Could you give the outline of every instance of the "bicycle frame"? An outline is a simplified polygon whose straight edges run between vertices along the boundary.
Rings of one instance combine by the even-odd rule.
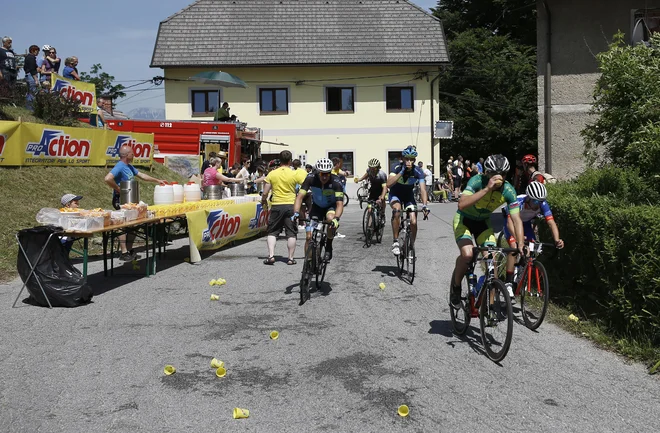
[[[540,277],[538,268],[534,265],[538,255],[540,255],[544,246],[549,246],[554,247],[554,244],[545,243],[527,242],[530,249],[530,254],[524,265],[520,265],[520,270],[518,274],[518,279],[515,294],[518,297],[524,288],[528,293],[532,294],[532,277],[535,276],[536,290],[537,294],[541,294],[541,288]],[[527,287],[523,287],[523,282],[527,281]],[[534,270],[534,275],[532,275],[532,270]]]
[[[477,262],[482,261],[486,262],[487,266],[487,271],[483,282],[475,296],[473,287],[469,287],[469,282],[468,282],[470,307],[470,315],[473,319],[479,317],[479,310],[485,292],[484,287],[488,286],[491,281],[496,278],[495,273],[495,269],[493,253],[501,250],[504,254],[517,252],[517,249],[509,248],[487,247],[473,247],[473,256],[472,260],[469,264],[465,275],[473,274]],[[480,253],[489,253],[486,257],[479,258]],[[502,258],[506,261],[506,255]]]

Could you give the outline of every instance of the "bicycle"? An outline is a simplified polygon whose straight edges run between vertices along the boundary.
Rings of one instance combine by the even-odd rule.
[[[397,265],[402,279],[404,272],[409,276],[410,284],[413,284],[415,273],[416,256],[413,242],[410,235],[411,231],[411,224],[410,213],[416,212],[416,208],[413,204],[404,209],[406,217],[401,219],[399,234],[400,254],[396,256],[397,258]]]
[[[312,236],[309,242],[306,250],[300,283],[300,301],[299,305],[303,305],[306,301],[310,299],[310,288],[313,277],[316,277],[316,288],[319,290],[324,279],[327,266],[327,262],[323,259],[325,251],[325,246],[327,235],[327,229],[328,223],[325,219],[320,222],[317,217],[313,217],[309,223],[314,225]]]
[[[363,209],[362,204],[363,206],[363,203],[368,201],[369,194],[370,188],[370,183],[368,179],[365,179],[365,180],[361,182],[356,194],[359,203],[360,209]]]
[[[494,362],[501,362],[508,352],[512,340],[513,324],[513,316],[511,300],[504,284],[495,274],[497,265],[493,257],[494,253],[499,253],[501,260],[506,260],[506,253],[516,253],[518,249],[493,247],[473,247],[473,259],[469,264],[465,276],[467,284],[462,285],[460,300],[461,306],[457,308],[449,301],[450,314],[453,330],[458,335],[465,334],[472,318],[479,317],[481,339],[487,355]],[[486,263],[486,272],[478,281],[474,273],[477,260]],[[480,253],[487,253],[486,257],[479,258]],[[497,336],[501,333],[504,337],[502,342]],[[454,278],[452,273],[452,285]]]
[[[542,323],[546,315],[549,302],[549,280],[545,267],[537,258],[543,251],[543,247],[555,247],[554,244],[538,242],[532,241],[525,242],[529,251],[529,255],[524,264],[516,264],[514,276],[515,296],[520,296],[521,302],[520,308],[522,317],[526,327],[531,330],[536,330]],[[503,245],[503,242],[507,242],[502,231],[498,238],[498,245]],[[536,224],[534,224],[534,232],[537,234]]]
[[[372,240],[375,235],[376,239],[376,243],[381,243],[385,225],[385,217],[382,208],[373,200],[367,200],[367,207],[364,212],[363,217],[363,234],[364,232],[366,246],[368,247],[373,243]]]

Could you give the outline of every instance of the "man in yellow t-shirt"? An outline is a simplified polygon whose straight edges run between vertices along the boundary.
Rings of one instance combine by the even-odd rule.
[[[294,258],[298,229],[295,223],[291,218],[294,213],[293,209],[296,197],[296,186],[303,183],[307,175],[306,170],[292,170],[290,166],[292,161],[292,153],[286,150],[279,153],[280,167],[269,172],[265,179],[265,184],[262,196],[262,206],[268,206],[268,196],[272,191],[270,215],[268,223],[268,235],[267,239],[268,253],[268,258],[264,260],[264,264],[272,265],[275,261],[274,252],[277,236],[283,228],[287,237],[288,255],[287,265],[297,264]]]

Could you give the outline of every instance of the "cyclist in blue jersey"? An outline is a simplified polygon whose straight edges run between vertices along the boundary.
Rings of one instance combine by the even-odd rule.
[[[339,226],[339,221],[343,211],[343,188],[339,178],[331,173],[333,166],[332,161],[326,158],[322,158],[316,162],[317,173],[308,175],[301,186],[294,205],[294,214],[292,219],[298,219],[304,197],[310,192],[312,199],[312,204],[309,210],[309,219],[306,226],[306,235],[305,252],[315,226],[311,222],[312,217],[316,217],[320,220],[325,219],[329,224],[326,241],[326,249],[324,260],[329,262],[332,258],[332,245],[336,231]]]
[[[392,253],[396,255],[400,254],[399,234],[400,222],[400,215],[403,207],[407,208],[411,205],[415,211],[411,215],[411,240],[414,245],[416,237],[417,229],[417,214],[416,203],[413,191],[415,185],[419,183],[424,213],[428,212],[427,204],[428,198],[425,186],[425,176],[422,170],[415,166],[415,161],[418,154],[415,146],[409,146],[402,151],[402,162],[394,167],[393,172],[390,173],[386,186],[390,189],[389,198],[390,204],[392,208],[392,224],[393,236]]]
[[[525,241],[537,241],[532,222],[537,216],[543,215],[551,231],[556,247],[560,249],[564,247],[564,243],[560,236],[558,227],[554,219],[550,206],[546,200],[547,196],[547,189],[542,183],[534,181],[526,187],[526,195],[520,195],[516,197],[519,204],[519,214],[523,224],[524,235]],[[507,259],[506,279],[505,283],[510,295],[513,300],[513,287],[515,259],[512,254]],[[510,234],[514,231],[513,224],[510,218],[508,208],[505,207],[508,218],[503,228],[504,236],[512,248],[516,247],[516,239]]]

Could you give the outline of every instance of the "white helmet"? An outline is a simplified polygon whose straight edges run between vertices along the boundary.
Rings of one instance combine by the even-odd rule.
[[[324,173],[330,173],[333,168],[334,164],[333,163],[330,159],[326,158],[320,158],[316,163],[316,168],[319,172]]]
[[[526,193],[528,197],[534,200],[542,201],[546,200],[547,196],[547,190],[545,186],[541,183],[536,181],[532,181],[526,188]]]
[[[43,45],[42,50],[42,51],[46,51],[46,52],[50,51],[52,47],[50,45],[47,44]]]

